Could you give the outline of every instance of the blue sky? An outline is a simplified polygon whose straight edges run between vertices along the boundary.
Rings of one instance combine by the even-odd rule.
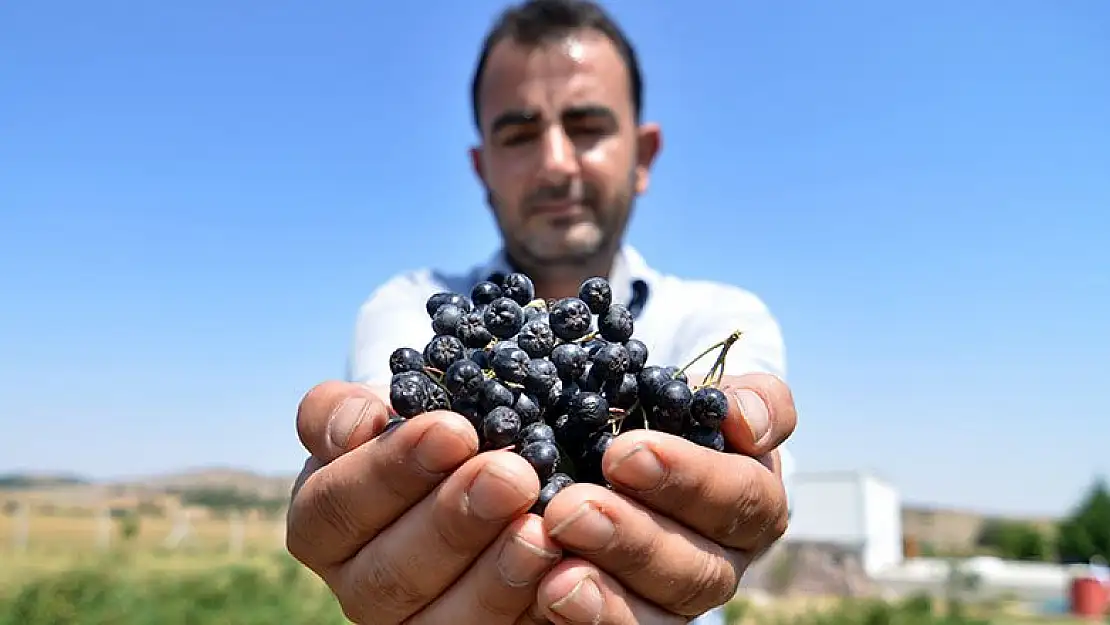
[[[1100,0],[900,3],[649,2],[626,0],[608,4],[638,43],[647,76],[647,114],[664,126],[664,149],[649,194],[639,203],[629,237],[665,272],[737,283],[762,295],[783,324],[801,421],[792,445],[802,470],[868,469],[895,483],[907,500],[1010,512],[1062,512],[1099,472],[1109,473],[1110,231],[1110,6]],[[396,272],[427,265],[460,266],[486,258],[498,241],[464,152],[473,140],[466,86],[480,39],[500,4],[488,1],[388,3],[194,0],[184,3],[41,1],[0,6],[0,418],[0,470],[61,470],[108,477],[218,464],[292,473],[303,459],[293,427],[297,399],[318,380],[342,376],[355,310],[376,285]]]

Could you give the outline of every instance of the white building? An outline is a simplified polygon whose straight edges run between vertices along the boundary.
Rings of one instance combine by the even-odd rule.
[[[960,562],[958,566],[964,574],[973,576],[977,581],[968,594],[978,600],[1009,597],[1037,603],[1063,600],[1067,595],[1073,576],[1087,573],[1087,567],[1064,566],[1052,563],[1008,561],[993,557],[976,557]],[[946,591],[953,564],[947,560],[931,558],[916,558],[877,572],[875,579],[886,591],[898,595],[905,595],[921,592],[940,594]]]
[[[832,545],[855,553],[869,577],[904,560],[903,548],[901,499],[896,489],[871,475],[857,472],[832,472],[828,473],[798,473],[792,476],[790,485],[792,510],[792,517],[783,540],[788,543],[810,543]]]

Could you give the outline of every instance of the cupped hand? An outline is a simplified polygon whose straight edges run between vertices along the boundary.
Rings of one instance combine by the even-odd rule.
[[[549,536],[569,553],[540,582],[535,610],[557,624],[632,625],[684,623],[731,599],[747,566],[786,532],[788,512],[777,449],[793,432],[796,422],[795,406],[788,387],[775,376],[754,374],[722,379],[722,389],[729,398],[730,410],[721,430],[730,446],[741,453],[721,453],[662,432],[634,430],[618,436],[603,458],[603,470],[613,490],[590,484],[574,484],[557,495],[546,507],[543,524]]]
[[[387,395],[359,385],[329,381],[311,390],[300,403],[297,420],[299,436],[311,455],[295,486],[288,515],[287,547],[292,555],[322,578],[340,602],[347,619],[359,624],[412,624],[493,625],[536,622],[535,601],[539,580],[559,559],[560,549],[545,533],[540,518],[525,513],[537,498],[540,486],[535,472],[521,457],[507,451],[478,454],[478,439],[471,425],[460,415],[444,411],[424,414],[388,430]]]

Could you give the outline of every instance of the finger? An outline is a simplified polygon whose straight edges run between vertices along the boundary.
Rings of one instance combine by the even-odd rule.
[[[558,562],[561,552],[560,547],[545,534],[541,517],[528,514],[516,520],[505,529],[492,548],[485,551],[471,569],[445,593],[408,623],[412,625],[437,625],[445,622],[454,625],[490,625],[519,623],[522,617],[532,618],[528,614],[529,606],[533,605],[539,580]]]
[[[431,496],[427,497],[370,542],[329,581],[345,606],[356,606],[360,616],[375,613],[375,622],[402,622],[429,604],[461,576],[514,518],[529,509],[539,494],[539,483],[535,472],[523,458],[512,452],[498,451],[483,454],[470,460],[444,481]]]
[[[688,623],[689,618],[669,613],[625,590],[619,582],[584,560],[569,559],[561,562],[541,581],[537,596],[537,603],[543,613],[554,625],[675,625]]]
[[[313,456],[309,456],[306,460],[292,487],[290,498],[295,498],[309,477],[322,467],[323,463]]]
[[[415,417],[387,434],[374,439],[320,468],[307,477],[291,503],[287,518],[287,547],[291,554],[311,569],[323,574],[327,569],[348,559],[387,526],[433,491],[446,475],[477,453],[478,442],[472,426],[461,416],[447,412],[432,412]]]
[[[663,515],[674,519],[723,546],[747,550],[759,550],[785,533],[789,516],[786,493],[780,476],[759,460],[738,454],[724,454],[664,433],[635,429],[617,437],[603,458],[603,471],[613,488]],[[766,456],[767,462],[774,463],[775,453]]]
[[[739,551],[726,549],[703,536],[608,489],[592,484],[576,484],[565,489],[548,504],[543,517],[548,534],[568,551],[580,556],[607,573],[631,592],[650,601],[671,613],[694,616],[726,602],[733,596],[748,561]]]
[[[728,414],[722,423],[721,429],[726,441],[727,448],[755,458],[778,474],[781,468],[777,456],[777,449],[793,432],[796,427],[796,411],[790,390],[779,378],[768,374],[749,374],[741,376],[722,376],[720,386],[728,403]],[[689,379],[699,379],[705,376],[693,375]]]
[[[310,390],[300,402],[297,417],[297,430],[301,441],[310,454],[326,463],[380,434],[385,428],[389,418],[389,411],[384,397],[369,386],[333,381],[321,384]]]
[[[779,377],[760,373],[737,376],[723,376],[721,383],[721,389],[729,400],[729,412],[721,426],[721,430],[727,442],[736,450],[746,455],[761,456],[778,447],[792,434],[796,426],[797,416],[792,394],[788,386]]]

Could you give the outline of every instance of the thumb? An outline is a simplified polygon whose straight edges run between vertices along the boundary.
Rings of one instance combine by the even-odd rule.
[[[729,412],[721,426],[722,434],[731,447],[746,455],[758,457],[775,450],[792,434],[796,426],[797,416],[792,393],[783,380],[771,374],[754,373],[737,376],[723,376],[720,385],[729,402]]]
[[[321,463],[326,464],[343,454],[374,438],[384,430],[389,419],[386,395],[380,388],[346,382],[330,381],[316,386],[307,393],[300,403],[297,415],[297,429],[300,440],[311,455]]]

